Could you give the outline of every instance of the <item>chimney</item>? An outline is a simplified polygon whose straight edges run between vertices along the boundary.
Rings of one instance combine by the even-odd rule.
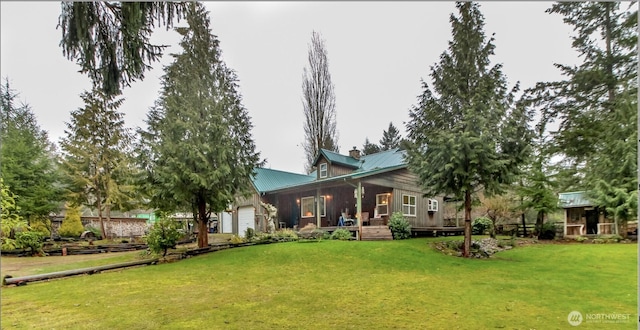
[[[354,149],[349,151],[349,156],[358,160],[360,159],[360,152],[355,146],[352,148]]]

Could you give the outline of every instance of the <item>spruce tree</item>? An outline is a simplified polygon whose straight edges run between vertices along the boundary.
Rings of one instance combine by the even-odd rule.
[[[487,41],[483,31],[484,20],[477,3],[459,2],[455,4],[459,12],[458,16],[451,14],[452,36],[448,49],[443,52],[439,62],[431,66],[432,87],[423,81],[423,92],[419,99],[419,103],[410,110],[410,120],[407,125],[410,142],[407,151],[409,168],[417,174],[424,193],[431,196],[442,194],[453,195],[464,200],[465,222],[464,256],[469,256],[471,237],[471,211],[473,194],[480,189],[489,196],[502,190],[504,184],[512,182],[516,177],[520,165],[526,156],[529,132],[527,126],[530,114],[522,107],[513,106],[513,91],[508,92],[500,64],[491,66],[489,57],[494,54],[493,37]]]
[[[401,140],[401,136],[398,130],[390,121],[388,129],[383,131],[383,135],[380,141],[381,150],[383,151],[388,150],[399,147]]]
[[[208,246],[207,226],[211,214],[223,211],[237,196],[249,193],[254,168],[260,165],[258,154],[251,136],[251,123],[249,115],[241,102],[236,75],[222,60],[218,38],[211,33],[208,13],[200,3],[189,3],[186,18],[189,26],[175,29],[182,37],[180,44],[184,52],[172,55],[174,60],[165,70],[162,80],[161,95],[147,117],[147,129],[141,132],[140,155],[140,165],[146,172],[143,184],[151,202],[151,206],[171,213],[177,209],[195,209],[198,225],[198,247]]]

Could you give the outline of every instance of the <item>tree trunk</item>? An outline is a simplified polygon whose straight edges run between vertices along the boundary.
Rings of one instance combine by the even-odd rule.
[[[536,226],[535,224],[536,232],[536,236],[540,236],[544,222],[544,212],[542,211],[538,211],[536,219]]]
[[[526,225],[525,213],[524,212],[521,214],[521,218],[523,229],[523,237],[525,237],[527,236]],[[516,231],[516,237],[517,235],[517,229]]]
[[[472,203],[471,198],[471,194],[468,189],[465,193],[465,201],[464,199],[465,207],[465,216],[464,239],[464,243],[463,256],[468,258],[470,254],[471,240],[471,207]]]
[[[203,248],[208,246],[208,233],[207,229],[208,219],[206,209],[206,203],[202,197],[198,197],[197,201],[198,205],[198,233],[197,240],[199,248]]]
[[[103,220],[102,215],[102,210],[101,195],[99,191],[97,193],[97,201],[98,217],[101,229],[102,239],[107,239],[107,236]]]
[[[112,205],[108,204],[105,207],[107,224],[106,228],[108,229],[109,237],[107,238],[112,239],[113,237],[113,233],[111,223],[111,217],[110,212],[111,208],[109,207]]]

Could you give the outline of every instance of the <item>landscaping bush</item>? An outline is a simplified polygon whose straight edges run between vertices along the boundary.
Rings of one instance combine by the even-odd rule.
[[[574,238],[576,239],[575,240],[578,242],[585,242],[583,241],[587,240],[587,238],[582,236],[578,236]]]
[[[487,233],[491,227],[492,226],[492,222],[489,218],[485,217],[479,217],[475,219],[474,219],[472,223],[472,234],[475,235],[483,235]]]
[[[411,226],[409,223],[400,212],[394,212],[391,217],[389,221],[388,226],[392,233],[394,239],[396,240],[407,239],[411,237]]]
[[[36,231],[41,233],[43,238],[49,237],[51,236],[51,232],[50,230],[51,226],[51,222],[49,219],[43,218],[33,218],[30,222],[29,227],[30,227],[32,231]]]
[[[94,236],[95,237],[99,239],[103,239],[102,238],[101,230],[100,229],[90,225],[86,225],[84,229],[86,231],[90,231]]]
[[[314,224],[310,223],[311,224],[308,224],[298,232],[299,239],[300,238],[309,241],[309,240],[318,241],[322,240],[323,238],[325,239],[330,237],[331,236],[327,237],[328,233],[327,233],[323,230],[317,228]]]
[[[152,252],[158,254],[163,251],[163,257],[166,256],[168,248],[175,248],[178,241],[182,236],[179,230],[179,223],[170,219],[165,218],[155,222],[146,238],[147,245]]]
[[[81,219],[80,207],[74,206],[68,206],[65,216],[61,225],[58,231],[58,235],[65,237],[80,237],[84,230]]]
[[[18,248],[25,248],[23,249],[29,248],[32,254],[35,255],[42,254],[43,238],[44,238],[41,232],[36,231],[24,230],[26,231],[17,232],[15,236],[16,236],[16,242]]]
[[[539,233],[538,234],[538,239],[551,240],[555,238],[556,232],[556,228],[554,223],[548,222],[544,222],[546,223],[543,223]]]
[[[248,241],[252,241],[255,235],[255,230],[252,228],[247,228],[245,231],[245,239]]]
[[[337,229],[332,233],[330,238],[333,240],[350,240],[352,239],[352,235],[350,231],[346,229]]]
[[[245,239],[239,236],[235,235],[233,235],[230,240],[230,243],[233,244],[238,244],[245,243],[246,241]]]
[[[296,232],[290,229],[283,229],[278,231],[274,234],[275,239],[276,238],[286,239],[292,241],[298,240],[298,236]]]

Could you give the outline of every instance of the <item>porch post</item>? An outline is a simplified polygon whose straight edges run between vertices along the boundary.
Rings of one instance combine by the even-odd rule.
[[[316,210],[315,215],[316,213],[317,228],[319,228],[321,227],[321,223],[320,204],[320,190],[318,187],[316,190],[316,199],[315,197],[316,203]]]
[[[564,236],[562,237],[566,237],[567,235],[567,221],[568,213],[568,209],[564,209]]]
[[[356,218],[358,222],[358,226],[359,236],[361,239],[362,235],[362,221],[361,217],[362,207],[362,185],[360,180],[358,180],[357,189],[356,214],[357,212]]]

